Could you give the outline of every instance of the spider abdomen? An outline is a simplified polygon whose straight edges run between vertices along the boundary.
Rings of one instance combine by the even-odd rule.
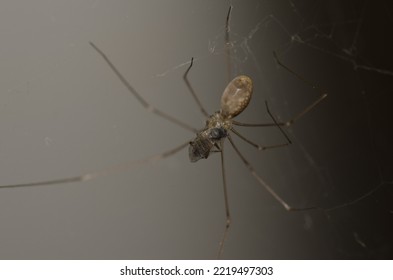
[[[221,113],[224,118],[229,119],[233,118],[241,113],[248,105],[251,99],[252,94],[253,90],[253,84],[251,78],[245,75],[241,75],[236,77],[228,84],[223,93],[221,99]]]

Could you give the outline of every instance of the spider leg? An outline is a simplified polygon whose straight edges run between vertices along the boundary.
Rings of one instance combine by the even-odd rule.
[[[224,141],[221,141],[220,154],[221,152],[221,167],[223,183],[223,188],[225,207],[226,223],[224,232],[220,242],[219,249],[217,255],[217,259],[220,259],[222,255],[224,247],[224,244],[226,240],[231,223],[231,218],[229,204],[227,188],[226,178],[224,160]]]
[[[190,83],[188,79],[188,74],[193,65],[193,58],[192,56],[191,61],[189,66],[183,75],[183,79],[186,84],[188,89],[198,106],[202,113],[205,117],[209,117],[209,115],[205,109],[202,104]]]
[[[258,124],[250,124],[233,121],[233,125],[252,127],[258,127],[281,126],[285,126],[287,127],[292,125],[293,124],[300,118],[306,114],[319,104],[322,100],[326,98],[328,94],[325,90],[314,84],[309,81],[302,76],[291,69],[280,61],[276,53],[274,51],[273,54],[276,60],[278,65],[279,65],[285,69],[293,75],[320,93],[320,96],[314,101],[300,112],[293,117],[287,121],[283,122],[279,122]]]
[[[189,66],[185,72],[183,76],[183,79],[188,89],[198,106],[200,110],[205,117],[209,117],[209,115],[199,99],[192,86],[189,80],[188,79],[188,74],[193,65],[194,58],[191,58],[191,61]],[[225,47],[226,51],[227,67],[228,81],[232,80],[231,79],[231,73],[230,52],[229,32],[230,28],[229,25],[231,10],[232,10],[232,6],[230,6],[227,15],[226,19],[225,34]]]
[[[383,186],[381,185],[352,200],[351,201],[332,206],[321,207],[317,206],[313,206],[302,208],[295,208],[287,204],[267,183],[258,175],[253,167],[241,153],[237,147],[234,143],[230,135],[227,135],[228,139],[238,155],[246,166],[250,171],[251,173],[264,188],[288,211],[296,211],[317,210],[321,210],[325,213],[346,207],[354,204],[360,201],[369,196],[378,190]],[[267,149],[282,147],[288,145],[289,143],[280,144],[262,147],[262,150]],[[236,134],[241,138],[257,148],[261,147],[240,135]],[[231,131],[236,133],[232,128]]]
[[[120,72],[110,60],[104,52],[100,49],[93,43],[89,41],[89,43],[105,61],[114,73],[128,90],[141,104],[146,110],[155,114],[167,120],[192,132],[197,133],[198,130],[178,119],[156,108],[146,101],[131,85],[124,77]]]
[[[268,145],[262,146],[250,140],[241,134],[233,128],[229,129],[236,135],[243,140],[256,148],[260,151],[268,150],[269,149],[278,148],[288,146],[290,143],[277,144],[273,145]]]
[[[175,154],[185,148],[190,143],[188,141],[184,143],[162,153],[138,160],[123,163],[106,168],[72,177],[50,180],[28,183],[15,184],[5,185],[0,186],[0,189],[7,188],[32,187],[36,186],[57,185],[75,182],[80,182],[89,181],[99,177],[110,175],[128,170],[143,165],[148,164],[152,164],[158,161],[169,157]]]
[[[225,28],[225,46],[227,65],[227,74],[228,82],[230,81],[232,77],[231,64],[230,56],[231,52],[230,51],[231,47],[229,38],[230,24],[230,19],[232,8],[232,6],[230,6],[227,14]]]
[[[228,139],[235,151],[248,169],[261,186],[262,186],[288,211],[302,211],[316,209],[321,209],[318,207],[314,206],[301,208],[297,208],[293,207],[288,204],[260,177],[256,172],[254,168],[243,155],[234,143],[230,135],[228,135]]]
[[[265,101],[266,108],[268,113],[272,119],[274,123],[279,129],[282,134],[283,134],[287,141],[286,143],[272,145],[266,146],[261,146],[253,142],[244,136],[242,135],[232,127],[229,129],[233,132],[239,137],[243,140],[256,148],[261,151],[269,149],[282,147],[287,146],[292,143],[288,136],[287,135],[284,131],[279,125],[279,124],[274,117],[270,111],[268,105],[267,101]]]
[[[224,149],[224,141],[221,141],[220,149],[221,157],[221,169],[223,184],[223,189],[225,206],[225,210],[226,220],[224,232],[222,237],[220,243],[217,255],[217,259],[220,259],[222,255],[224,249],[224,245],[228,234],[229,229],[231,225],[231,218],[229,204],[227,188],[226,176],[225,172]],[[230,48],[229,33],[230,29],[230,25],[229,25],[232,6],[229,7],[226,19],[225,28],[225,47],[226,53],[227,71],[227,75],[228,83],[231,79],[232,75],[231,71]]]

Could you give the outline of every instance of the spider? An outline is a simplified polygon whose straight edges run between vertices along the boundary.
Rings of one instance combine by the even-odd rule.
[[[273,54],[277,64],[305,83],[320,92],[320,96],[300,112],[287,121],[277,121],[269,109],[268,102],[265,100],[265,107],[272,121],[268,123],[258,123],[252,124],[239,122],[234,119],[245,110],[249,104],[253,93],[253,83],[251,78],[245,75],[240,75],[232,79],[225,88],[221,97],[220,109],[212,114],[208,113],[199,99],[187,77],[195,61],[192,57],[188,67],[183,75],[183,79],[196,104],[206,119],[205,127],[200,130],[196,129],[171,115],[153,106],[142,97],[131,85],[102,50],[96,44],[89,42],[91,46],[102,58],[127,89],[146,110],[195,134],[194,138],[160,154],[139,160],[125,163],[73,177],[60,179],[29,183],[6,185],[0,186],[0,188],[11,188],[61,184],[75,182],[83,182],[129,169],[137,165],[150,163],[170,157],[188,146],[189,158],[192,163],[202,159],[207,159],[212,153],[219,153],[221,160],[221,169],[226,218],[222,236],[217,249],[217,258],[221,258],[232,221],[228,199],[227,184],[224,161],[224,140],[227,139],[241,160],[260,185],[266,189],[286,210],[291,211],[314,209],[318,207],[296,208],[291,206],[282,199],[257,173],[254,168],[236,146],[232,138],[232,133],[260,151],[288,146],[292,143],[283,128],[293,125],[296,121],[318,105],[321,101],[327,97],[327,93],[311,83],[282,63],[274,51]],[[277,127],[285,139],[284,143],[266,146],[259,145],[248,139],[236,130],[235,126],[260,127]],[[230,76],[230,65],[229,60],[230,54],[229,25],[232,6],[230,6],[225,20],[225,42],[228,64],[228,72]]]

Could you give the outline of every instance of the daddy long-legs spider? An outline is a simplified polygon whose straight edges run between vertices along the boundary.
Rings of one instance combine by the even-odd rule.
[[[142,185],[136,178],[135,170],[130,170],[128,177],[131,178],[123,187],[130,190],[127,194],[120,195],[122,188],[108,181],[122,176],[125,177],[125,174],[119,174],[84,183],[66,184],[58,188],[35,188],[34,189],[2,190],[2,220],[1,223],[3,227],[2,237],[14,227],[14,236],[20,236],[20,242],[28,252],[33,252],[39,243],[51,244],[46,247],[58,248],[55,244],[63,244],[69,248],[73,248],[72,252],[56,250],[58,253],[48,254],[35,252],[38,256],[48,256],[53,259],[53,256],[67,256],[70,258],[76,257],[99,256],[103,258],[108,255],[111,258],[115,256],[126,258],[126,256],[155,257],[161,258],[167,257],[192,258],[202,256],[202,257],[214,257],[223,230],[225,216],[220,172],[219,154],[210,156],[208,160],[202,160],[195,164],[188,163],[186,150],[165,161],[160,163],[166,167],[170,166],[170,168],[165,169],[160,164],[158,168],[147,164],[141,171],[146,170],[144,185]],[[277,249],[268,250],[268,245],[274,244],[272,236],[280,236],[279,241],[291,240],[291,244],[299,244],[304,249],[304,243],[290,239],[283,233],[291,231],[291,236],[295,236],[293,231],[299,225],[292,222],[293,217],[302,216],[309,213],[288,213],[262,189],[250,174],[227,141],[225,146],[229,197],[234,221],[225,246],[225,253],[223,257],[239,256],[245,258],[252,255],[245,252],[242,254],[232,246],[245,247],[245,250],[251,251],[253,247],[244,240],[266,240],[266,242],[262,241],[254,247],[254,257],[257,250],[263,251],[266,257],[280,255],[272,255],[272,252],[277,252]],[[93,157],[86,152],[78,151],[78,156],[74,157],[71,164],[75,163],[75,169],[67,171],[61,165],[65,158],[56,154],[51,157],[56,160],[52,164],[52,169],[45,168],[39,171],[37,169],[29,168],[29,174],[35,174],[28,176],[27,172],[23,171],[16,172],[19,173],[17,177],[8,179],[5,177],[8,172],[3,169],[2,183],[34,182],[41,179],[56,179],[68,175],[79,174],[80,171],[94,170],[123,160],[140,158],[170,148],[174,141],[183,139],[175,135],[171,135],[171,142],[164,145],[161,142],[163,137],[170,138],[154,130],[150,135],[151,139],[146,139],[146,145],[139,145],[133,140],[138,137],[136,136],[123,145],[121,153],[132,152],[124,157],[113,157],[112,159],[102,159],[100,164],[95,165],[88,162],[80,166],[77,164],[87,157]],[[258,172],[278,192],[287,199],[288,192],[299,194],[299,197],[305,197],[300,203],[292,202],[291,194],[289,194],[291,205],[297,206],[315,205],[314,200],[306,198],[307,193],[298,188],[298,184],[292,183],[294,169],[299,175],[313,165],[303,166],[303,168],[287,168],[276,163],[277,158],[284,158],[283,154],[298,149],[300,141],[289,134],[291,140],[294,140],[295,144],[287,148],[271,150],[263,153],[256,152],[254,148],[239,139],[234,139],[243,153],[248,157],[255,166]],[[159,108],[177,115],[183,108],[196,108],[190,99],[190,103],[183,103],[171,97],[174,95],[169,91],[160,85],[159,89],[153,91],[143,86],[139,81],[139,76],[128,72],[126,67],[137,70],[145,74],[133,57],[128,57],[127,54],[133,52],[135,45],[142,40],[125,46],[128,52],[123,51],[123,54],[116,49],[113,49],[102,42],[118,41],[122,46],[124,42],[115,38],[105,41],[105,39],[92,39],[104,50],[132,83],[150,103],[150,101]],[[318,96],[311,88],[310,91],[274,90],[274,96],[270,96],[262,86],[259,77],[247,71],[233,71],[233,75],[247,74],[254,78],[257,77],[254,96],[249,108],[239,116],[241,119],[252,111],[252,107],[258,107],[261,112],[265,113],[264,99],[267,99],[273,115],[287,114],[277,119],[286,119],[301,110],[301,108]],[[205,88],[213,87],[211,80],[198,78],[198,72],[201,68],[210,73],[211,63],[207,65],[206,60],[200,59],[200,54],[189,47],[184,47],[179,43],[170,46],[173,51],[178,49],[187,52],[178,60],[169,59],[169,64],[183,62],[186,66],[178,69],[179,77],[174,81],[169,83],[177,86],[177,84],[182,84],[181,76],[189,65],[188,62],[192,55],[195,57],[194,65],[190,73],[190,80],[205,106],[208,107],[209,113],[219,109],[219,96],[225,87],[225,81],[221,81],[220,86],[211,91],[201,90],[201,82],[206,82],[208,86]],[[119,100],[119,95],[115,95],[124,88],[97,55],[90,47],[86,47],[87,52],[79,61],[87,61],[85,64],[93,64],[92,70],[86,67],[85,72],[94,70],[93,68],[107,70],[102,75],[91,75],[94,78],[89,81],[92,85],[100,84],[102,86],[102,82],[112,79],[112,84],[119,85],[119,88],[114,88],[101,92],[113,100]],[[150,127],[150,123],[152,119],[156,118],[158,123],[183,132],[182,129],[143,110],[140,104],[127,94],[124,99],[134,103],[138,110],[141,107],[140,111],[135,110],[134,118],[144,119],[142,127],[135,126],[135,120],[129,120],[129,126],[124,125],[122,128],[124,130],[132,130],[135,133],[149,137],[147,131]],[[303,136],[303,138],[312,139],[315,129],[325,129],[325,122],[318,122],[318,125],[309,129],[300,130],[303,125],[318,120],[317,116],[331,100],[330,98],[305,118],[304,118],[293,129],[296,137]],[[279,81],[283,83],[292,82],[301,84],[298,79],[285,78],[286,72],[282,68],[279,70],[273,66],[274,60],[270,51],[282,48],[268,47],[269,56],[259,58],[259,63],[264,66],[269,72],[281,76]],[[62,91],[66,84],[59,82],[55,75],[44,77],[56,81],[55,85],[51,90],[54,93],[65,96],[71,92],[77,92],[79,104],[88,100],[83,94],[85,90],[78,85],[68,91]],[[40,156],[25,155],[26,160],[34,160],[34,163],[23,162],[23,159],[18,163],[16,157],[11,155],[2,158],[3,165],[12,166],[16,170],[25,170],[20,166],[36,165],[41,160]],[[9,199],[21,212],[24,209],[30,213],[36,213],[27,220],[25,226],[17,223],[22,220],[22,215],[12,217],[6,213],[12,209],[15,211],[14,207],[9,207],[6,209],[4,200]],[[310,73],[302,69],[303,64],[302,61],[291,61],[291,53],[282,56],[283,61],[307,77],[310,77],[310,80],[321,80],[318,78],[310,77]],[[270,129],[245,128],[242,132],[251,139],[257,141],[252,134],[259,130],[268,136],[276,132],[282,137],[274,126]],[[144,243],[145,251],[135,249],[135,241],[144,229],[144,240],[148,240],[152,247],[162,250],[161,254],[150,249],[145,245],[148,242],[141,241],[140,243]],[[96,147],[103,143],[98,139],[87,140],[86,135],[92,133],[86,128],[87,133],[81,130],[79,132],[80,136],[76,137],[77,141],[72,141],[84,144],[95,143]],[[150,65],[145,61],[151,57],[150,52],[143,53],[142,66],[148,65],[154,73],[161,73],[164,66]],[[176,227],[170,221],[180,220],[186,228],[187,220],[194,220],[192,224],[196,228],[186,234],[185,229],[180,226]],[[88,118],[89,109],[91,111],[97,110],[97,106],[102,106],[103,109],[108,108],[108,101],[102,102],[103,105],[97,105],[100,103],[85,108],[86,113],[77,119],[83,121]],[[218,11],[211,11],[214,17],[222,20],[216,20],[223,26],[227,5]],[[181,250],[162,249],[164,246],[160,246],[166,242],[167,244],[183,244],[184,250],[188,253],[179,253]],[[276,181],[269,168],[262,168],[262,163],[273,167],[276,164],[275,169],[286,180]],[[66,137],[61,138],[52,132],[41,133],[42,138],[47,135],[53,140],[52,144],[56,144],[56,140],[66,142]],[[213,234],[204,228],[209,217],[215,215],[213,219],[216,229]],[[28,100],[39,99],[37,87],[37,83],[31,83],[31,91]],[[113,220],[117,211],[117,216],[129,224],[133,229],[128,230]],[[18,136],[16,129],[8,133],[3,130],[3,142],[6,137],[20,138],[24,136]],[[170,170],[171,167],[175,172],[167,172],[171,174],[172,178],[159,176],[158,169]],[[100,148],[106,151],[98,149],[95,152],[98,159],[102,153],[106,155],[113,151],[113,148]],[[158,92],[161,96],[165,96],[165,101],[157,101],[151,98],[151,92]],[[89,98],[92,102],[100,98],[98,90],[91,90]],[[233,11],[234,33],[238,24],[235,18],[236,14],[240,13],[241,7],[235,7]],[[269,121],[268,115],[246,119],[247,121]],[[289,94],[287,95],[297,99],[286,101],[279,98],[284,91],[288,91]],[[114,243],[109,240],[122,239],[122,245],[113,245],[112,253],[106,249]],[[314,145],[322,148],[330,146],[320,139],[314,142]],[[155,228],[147,223],[156,216],[155,224],[165,223],[163,226]],[[268,34],[261,27],[260,32],[255,33],[254,42],[259,36]],[[80,45],[86,44],[86,38],[91,38],[92,35],[85,33]],[[174,91],[181,92],[187,99],[189,96],[184,85],[184,90],[175,89]],[[62,212],[73,212],[73,216],[55,215],[62,210]],[[177,199],[170,200],[166,193],[176,190],[176,194],[170,194]],[[151,209],[157,213],[146,215],[146,210],[140,213],[141,209]],[[162,238],[169,235],[177,236],[178,243],[172,241],[170,238]],[[184,238],[188,241],[182,242],[179,236],[174,233],[184,232]],[[184,130],[184,141],[193,137],[193,133],[185,135],[187,130]],[[153,183],[147,176],[160,178],[160,182]],[[67,188],[68,193],[74,191],[76,194],[71,198],[71,195],[61,195]],[[222,71],[213,73],[214,81],[222,72],[225,73],[225,66]],[[67,110],[75,116],[76,107],[70,106]],[[143,217],[146,223],[136,223],[137,218],[135,216]],[[275,141],[263,140],[257,142],[262,144],[276,143]],[[177,105],[168,111],[165,102]],[[159,81],[168,81],[175,75],[168,75]],[[188,174],[189,181],[180,181],[179,178]],[[70,140],[67,147],[70,150],[76,150]],[[137,207],[137,201],[145,201],[144,207]],[[265,206],[262,208],[260,206],[257,210],[255,204],[251,201],[257,200],[256,202]],[[117,201],[118,203],[115,207],[109,207],[109,202]],[[214,172],[207,174],[205,166],[209,166]],[[144,186],[145,194],[138,192],[140,186]],[[201,248],[202,244],[209,244],[211,246],[204,250]],[[272,29],[274,26],[270,23],[268,31],[279,33]],[[315,183],[313,186],[316,192],[322,192]],[[215,96],[214,99],[207,102],[206,96]],[[116,137],[115,131],[109,131],[110,137]],[[209,207],[210,201],[214,201],[216,208]],[[200,239],[203,236],[210,239],[210,243]],[[60,193],[54,199],[48,196],[51,194]],[[247,33],[254,27],[254,24],[248,25]],[[39,229],[36,224],[49,223]],[[310,68],[316,71],[324,64]],[[83,248],[89,248],[90,255],[80,252],[88,250]],[[202,41],[204,49],[207,41],[200,38],[199,41]],[[192,196],[182,196],[184,192],[192,193]],[[94,207],[94,201],[98,201],[102,210],[98,206]],[[164,53],[165,46],[160,46],[159,51]],[[2,120],[8,111],[2,110]],[[67,127],[59,127],[58,130],[67,131]],[[80,244],[79,247],[81,250],[78,251],[73,244]],[[31,143],[35,138],[25,136]],[[98,194],[103,193],[102,188],[108,191],[100,197]],[[240,63],[232,63],[232,68],[237,67]],[[171,206],[162,206],[165,203],[170,204],[179,203]],[[116,30],[122,36],[129,34]],[[185,167],[189,168],[193,173],[187,173]],[[206,213],[201,208],[205,207],[210,210]],[[201,13],[198,14],[198,20],[196,22],[200,23]],[[247,213],[246,216],[237,216],[239,213]],[[63,222],[56,223],[54,216]],[[115,141],[111,142],[113,147],[119,143]],[[21,197],[25,195],[31,197],[21,200]],[[114,234],[106,239],[109,231]],[[93,221],[101,221],[93,227]],[[48,151],[52,146],[49,138]],[[35,199],[40,193],[42,200]],[[288,228],[283,229],[281,225],[287,224]],[[331,83],[321,82],[322,84],[331,86]],[[18,148],[18,142],[14,142],[13,146]],[[252,193],[251,191],[257,189],[260,193]],[[119,211],[116,206],[122,207],[123,212]],[[263,242],[270,243],[264,246],[259,245]],[[75,83],[75,80],[69,79],[69,83]],[[126,209],[124,205],[128,202],[129,208]],[[54,231],[53,226],[62,230]],[[212,55],[208,59],[220,57]],[[254,236],[250,231],[251,228],[255,231]],[[172,227],[172,230],[164,230],[167,227]],[[289,243],[282,247],[290,248]],[[104,128],[106,124],[96,125]],[[197,128],[202,122],[196,122]],[[69,129],[67,133],[76,133]],[[29,221],[35,224],[29,227]],[[230,57],[237,57],[233,52]],[[238,165],[238,168],[233,169],[233,165]],[[181,188],[172,187],[180,184]],[[83,218],[89,222],[82,223]],[[197,213],[190,215],[191,210]],[[133,244],[132,247],[126,247],[128,244]],[[258,101],[258,96],[264,96]],[[298,101],[298,98],[304,98],[304,100]],[[51,104],[45,106],[50,107],[55,106]],[[45,122],[40,119],[35,122]],[[8,147],[3,145],[3,151]],[[191,177],[190,174],[196,174],[195,177]],[[67,202],[61,203],[61,198]],[[171,212],[168,209],[178,209]],[[210,228],[214,225],[208,222]],[[83,237],[83,232],[86,232],[86,237]],[[83,240],[83,246],[78,241]],[[131,105],[121,101],[124,105]],[[246,205],[240,201],[247,201]],[[243,209],[249,209],[248,212],[243,211]],[[28,242],[28,238],[35,241]],[[233,40],[236,37],[232,36],[230,40]],[[122,61],[123,56],[128,58]],[[17,103],[18,107],[24,104]],[[191,247],[200,247],[192,250]],[[203,177],[210,176],[208,180]],[[275,16],[280,16],[276,11]],[[272,38],[268,38],[264,44]],[[158,79],[150,79],[156,82]],[[250,151],[256,155],[250,155]],[[3,254],[5,256],[5,250],[2,250]],[[99,33],[106,34],[101,30]],[[272,86],[271,80],[268,85]],[[190,190],[192,186],[195,191]],[[164,203],[158,204],[160,200]],[[46,209],[40,212],[39,209]],[[243,37],[246,33],[241,33]],[[35,104],[31,104],[33,109]],[[159,196],[159,200],[154,197]],[[82,207],[84,204],[87,209]],[[330,92],[336,93],[336,90]],[[216,197],[214,192],[218,193]],[[137,18],[132,15],[130,17]],[[121,117],[121,119],[129,119]]]
[[[267,101],[264,107],[271,118],[270,123],[256,124],[246,124],[232,120],[245,109],[250,101],[253,90],[252,82],[250,78],[246,76],[239,76],[234,78],[228,85],[222,96],[221,103],[221,109],[212,115],[209,114],[202,104],[194,90],[188,77],[189,72],[192,68],[193,62],[193,58],[183,77],[188,89],[196,102],[203,115],[208,119],[205,130],[200,131],[182,121],[159,109],[154,107],[149,103],[133,88],[109,59],[95,44],[90,43],[93,48],[100,54],[116,75],[144,108],[160,117],[165,119],[198,135],[190,143],[188,141],[174,148],[155,156],[128,164],[114,166],[114,167],[87,173],[82,175],[68,178],[19,184],[4,185],[0,188],[9,188],[28,187],[90,181],[98,177],[103,177],[123,170],[127,170],[135,166],[154,162],[161,159],[169,157],[180,151],[187,146],[189,146],[189,156],[191,161],[196,161],[202,158],[207,158],[211,152],[215,152],[221,155],[221,169],[223,181],[226,221],[218,250],[218,257],[221,257],[226,239],[231,225],[231,219],[227,188],[227,183],[224,165],[224,146],[223,141],[227,138],[237,154],[251,173],[264,188],[287,210],[293,210],[293,208],[282,198],[257,174],[254,168],[235,145],[230,133],[232,133],[251,145],[259,151],[274,148],[282,147],[290,144],[290,140],[281,127],[291,126],[295,121],[317,105],[322,99],[326,97],[326,93],[322,93],[319,98],[314,101],[299,113],[292,118],[285,122],[277,121],[269,109]],[[276,127],[281,130],[283,141],[282,143],[263,146],[255,143],[240,134],[233,126],[249,126]],[[231,14],[231,7],[226,17],[225,42],[228,51],[227,58],[229,62],[230,57],[229,21]],[[304,81],[304,79],[281,63],[276,56],[277,63],[296,76],[300,79]],[[231,66],[228,62],[228,70]],[[228,73],[232,73],[229,69]]]

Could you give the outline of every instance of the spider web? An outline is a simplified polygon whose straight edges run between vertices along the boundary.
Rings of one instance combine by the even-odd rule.
[[[257,183],[227,143],[225,147],[227,179],[233,223],[224,250],[224,258],[262,259],[347,258],[392,258],[392,139],[391,135],[393,76],[390,36],[393,10],[388,0],[375,4],[370,1],[283,1],[144,1],[140,3],[93,1],[68,1],[24,3],[2,2],[0,10],[7,12],[0,18],[2,26],[13,26],[12,32],[0,31],[4,43],[0,56],[6,68],[1,68],[2,110],[1,184],[29,182],[67,177],[162,152],[194,136],[146,112],[126,91],[88,44],[90,40],[102,48],[131,83],[153,105],[197,127],[202,127],[205,121],[188,94],[181,78],[190,60],[195,57],[190,79],[207,110],[213,112],[218,109],[220,94],[228,81],[225,45],[225,16],[229,5],[233,6],[230,22],[230,76],[245,74],[254,79],[254,95],[251,104],[236,120],[253,123],[270,121],[264,106],[266,99],[273,114],[280,120],[287,120],[317,98],[319,93],[277,65],[271,52],[276,51],[282,62],[311,82],[328,91],[329,97],[287,130],[294,145],[261,153],[234,137],[236,143],[261,176],[286,202],[295,207],[317,206],[326,210],[288,212]],[[155,258],[214,258],[225,223],[219,160],[214,154],[207,160],[190,165],[185,151],[159,164],[146,166],[90,182],[29,189],[0,190],[0,222],[3,226],[0,258],[79,258]],[[238,128],[247,138],[264,145],[280,143],[283,139],[278,129]]]

